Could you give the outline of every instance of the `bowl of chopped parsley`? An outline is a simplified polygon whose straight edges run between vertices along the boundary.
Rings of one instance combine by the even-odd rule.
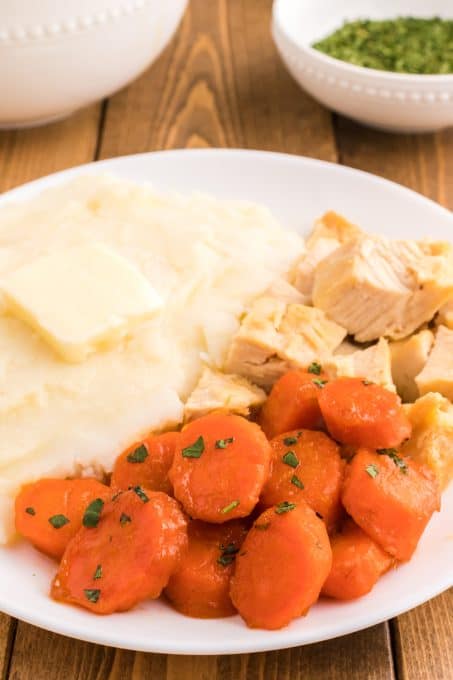
[[[397,132],[426,132],[453,126],[453,2],[446,0],[383,0],[378,3],[372,0],[342,0],[274,0],[272,29],[275,42],[282,58],[292,75],[307,92],[331,109],[367,125]]]

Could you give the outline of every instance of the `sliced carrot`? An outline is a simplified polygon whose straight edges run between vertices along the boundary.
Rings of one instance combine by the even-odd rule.
[[[376,384],[371,384],[360,378],[340,378],[325,385],[320,392],[319,403],[327,428],[333,438],[344,444],[374,448],[382,448],[398,446],[411,435],[411,425],[402,408],[400,398],[394,393]]]
[[[394,561],[391,556],[387,553],[358,526],[350,519],[345,524],[340,532],[331,538],[332,558],[332,567],[322,589],[322,594],[338,599],[345,600],[358,598],[370,592],[378,580],[392,565]]]
[[[235,518],[247,516],[255,506],[268,475],[271,449],[266,437],[258,425],[236,415],[210,414],[192,422],[183,430],[169,475],[174,488],[174,495],[182,504],[185,510],[192,518],[214,523],[222,523]]]
[[[330,570],[332,557],[328,535],[324,524],[303,500],[296,504],[284,503],[267,510],[257,519],[249,532],[237,557],[235,572],[231,580],[230,593],[234,605],[250,628],[281,629],[295,618],[304,614],[318,598],[322,586]]]
[[[142,485],[150,490],[160,491],[171,494],[172,489],[168,474],[180,436],[180,432],[170,432],[151,436],[133,445],[117,458],[112,474],[111,483],[111,488],[125,490],[132,486]]]
[[[321,371],[320,365],[314,362],[311,368],[314,372],[299,370],[291,370],[283,376],[274,384],[268,398],[262,408],[259,417],[259,423],[270,440],[280,434],[299,428],[315,429],[320,427],[322,423],[321,411],[319,407],[318,400],[320,390],[315,381],[322,381],[327,378]]]
[[[266,508],[286,500],[296,501],[303,499],[318,513],[325,522],[329,530],[333,529],[341,513],[341,490],[345,463],[341,458],[338,445],[324,433],[308,430],[296,430],[279,436],[271,440],[272,454],[270,476],[263,490],[260,501]]]
[[[342,494],[342,501],[347,511],[358,525],[387,552],[399,560],[406,560],[410,559],[433,512],[440,510],[440,495],[438,483],[433,473],[426,467],[406,458],[401,458],[394,449],[382,450],[380,454],[366,449],[360,449],[346,468]]]
[[[187,522],[176,501],[165,494],[137,487],[133,490],[118,493],[104,508],[96,527],[82,527],[67,546],[58,572],[54,579],[51,592],[53,599],[78,605],[99,614],[105,614],[127,610],[145,598],[157,598],[168,582],[171,575],[178,567],[183,554],[187,547]]]
[[[85,478],[72,480],[58,479],[43,479],[27,485],[22,488],[15,501],[15,523],[17,532],[27,539],[39,550],[52,557],[60,559],[68,543],[81,527],[86,512],[92,502],[97,501],[93,506],[101,508],[106,500],[111,498],[111,489],[105,485],[94,479]]]
[[[247,532],[245,524],[238,520],[218,525],[211,525],[195,520],[189,523],[189,547],[178,569],[172,576],[164,592],[176,609],[187,616],[202,618],[226,617],[236,613],[229,595],[229,584],[236,557]]]

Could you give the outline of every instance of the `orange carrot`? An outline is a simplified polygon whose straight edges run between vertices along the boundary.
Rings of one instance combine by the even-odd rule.
[[[56,479],[43,479],[27,485],[22,488],[15,501],[15,520],[16,530],[39,550],[52,557],[60,559],[68,543],[81,527],[86,511],[89,522],[90,504],[94,502],[94,507],[101,507],[111,496],[111,489],[94,479],[85,478],[72,480]]]
[[[399,560],[406,560],[410,559],[433,512],[440,509],[440,495],[438,483],[434,475],[428,468],[409,459],[400,457],[395,449],[384,449],[379,453],[360,448],[346,468],[342,494],[342,501],[347,511],[358,525],[387,552]]]
[[[341,513],[341,502],[340,498],[344,467],[344,462],[341,458],[338,445],[324,433],[308,430],[296,430],[279,436],[271,440],[272,454],[270,476],[263,490],[260,500],[265,507],[277,504],[285,500],[296,501],[303,499],[318,513],[325,522],[329,530],[333,529]]]
[[[387,553],[360,528],[350,519],[344,525],[341,532],[331,538],[332,558],[332,568],[322,588],[322,594],[338,599],[345,600],[358,598],[370,592],[380,577],[391,567],[394,559]]]
[[[105,505],[96,527],[82,527],[67,546],[58,572],[54,579],[51,592],[53,599],[78,605],[99,614],[105,614],[127,610],[145,598],[157,598],[178,566],[187,546],[187,523],[176,501],[165,494],[136,487],[132,490],[118,493],[114,499]]]
[[[247,532],[245,525],[240,521],[229,522],[219,525],[211,525],[195,520],[189,523],[189,548],[176,572],[172,575],[165,591],[166,595],[176,609],[187,616],[202,618],[226,617],[236,613],[229,595],[229,584],[236,557]]]
[[[210,414],[192,422],[183,430],[169,475],[174,488],[174,495],[182,504],[185,510],[192,518],[214,523],[221,523],[240,517],[247,516],[255,506],[269,473],[270,446],[259,426],[239,416],[220,414]]]
[[[313,381],[323,380],[327,377],[321,372],[320,365],[314,362],[310,368],[315,372],[296,370],[290,371],[280,378],[273,386],[269,396],[262,408],[259,418],[259,423],[270,440],[280,434],[299,428],[315,429],[320,427],[322,422],[321,412],[318,403],[319,389]]]
[[[332,557],[328,536],[324,524],[303,500],[296,504],[284,503],[267,510],[257,519],[249,532],[237,557],[235,572],[231,580],[230,593],[234,605],[249,626],[270,629],[282,628],[295,618],[304,614],[318,598],[322,586],[330,570]]]
[[[373,448],[382,448],[398,446],[411,435],[411,425],[402,408],[400,397],[378,385],[369,383],[359,378],[340,378],[327,384],[320,390],[319,403],[327,428],[332,437],[342,443]]]
[[[136,443],[117,458],[113,471],[111,481],[111,488],[125,490],[132,486],[140,485],[152,490],[168,493],[172,492],[171,484],[168,477],[168,473],[171,466],[178,441],[180,436],[180,432],[169,432],[158,435],[151,436],[141,441]]]

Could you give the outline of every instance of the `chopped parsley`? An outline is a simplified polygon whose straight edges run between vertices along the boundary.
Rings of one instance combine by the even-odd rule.
[[[127,461],[131,463],[143,463],[148,456],[148,452],[146,447],[143,443],[127,456]]]
[[[278,514],[283,514],[293,510],[296,508],[296,504],[288,502],[289,501],[285,501],[280,503],[275,507],[275,513]]]
[[[34,508],[32,507],[27,507],[26,509],[25,507],[25,512],[30,515],[33,516],[37,515],[36,514],[36,512]]]
[[[228,445],[234,442],[234,437],[228,437],[230,438],[220,439],[215,442],[215,448],[218,449],[223,449],[227,448]]]
[[[101,513],[104,505],[104,501],[100,498],[97,498],[90,503],[87,507],[84,514],[82,524],[83,522],[83,526],[90,528],[96,528],[99,522]]]
[[[293,468],[297,468],[299,464],[299,461],[294,451],[291,451],[291,450],[282,456],[282,461],[287,465]]]
[[[297,475],[293,475],[290,480],[293,485],[300,489],[304,489],[304,485]]]
[[[319,388],[322,389],[327,383],[328,382],[327,380],[319,379],[315,379],[311,381]]]
[[[258,530],[263,531],[267,530],[270,526],[271,523],[269,522],[264,522],[259,524],[257,523],[254,524],[254,528]]]
[[[315,513],[318,518],[322,520],[324,520],[324,518],[322,514],[317,511]]]
[[[377,453],[380,455],[384,455],[388,456],[401,471],[406,475],[408,471],[408,467],[406,463],[398,454],[396,448],[384,448],[382,449],[377,449]]]
[[[282,439],[285,446],[289,446],[293,445],[297,443],[297,438],[292,436]]]
[[[131,517],[125,513],[122,513],[120,517],[120,522],[121,526],[124,526],[126,524],[131,522]]]
[[[369,464],[365,469],[369,476],[373,478],[375,478],[378,476],[379,472],[379,471],[376,465],[374,464]]]
[[[98,564],[95,571],[93,576],[93,580],[97,580],[103,577],[102,569],[102,565],[100,564]]]
[[[188,458],[200,458],[205,449],[204,439],[200,435],[197,440],[192,444],[182,450],[182,456]]]
[[[226,514],[230,512],[240,505],[240,501],[238,500],[234,500],[229,504],[221,509],[220,511],[222,514]]]
[[[308,372],[316,375],[320,375],[322,370],[322,365],[315,361],[308,366]]]
[[[146,494],[140,486],[136,486],[132,488],[134,489],[133,490],[143,503],[147,503],[149,500],[148,496]]]
[[[97,603],[99,599],[101,590],[97,589],[84,589],[84,593],[87,600],[93,603]]]
[[[220,557],[217,559],[217,563],[225,567],[233,563],[235,559],[236,555],[239,551],[239,547],[237,549],[234,543],[231,543],[226,546],[220,545],[220,549],[221,553]]]
[[[373,381],[372,381],[365,379],[363,380],[362,381],[363,385],[366,386],[372,385],[374,384]]]
[[[48,519],[48,520],[51,525],[55,528],[57,529],[61,528],[70,522],[70,521],[65,515],[61,514],[57,514],[52,516]]]

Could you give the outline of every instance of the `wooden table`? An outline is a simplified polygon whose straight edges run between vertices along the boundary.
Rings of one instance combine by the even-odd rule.
[[[314,157],[367,170],[409,186],[453,209],[453,130],[421,136],[393,136],[366,129],[327,111],[300,90],[280,63],[269,34],[270,0],[193,0],[179,32],[160,60],[130,86],[106,101],[86,109],[63,122],[33,130],[0,133],[0,190],[5,190],[31,179],[89,161],[138,152],[183,147],[238,147],[273,150]],[[355,634],[324,643],[278,652],[225,657],[179,657],[127,652],[80,642],[48,633],[0,614],[0,670],[3,678],[43,680],[121,680],[149,678],[153,680],[359,680],[453,680],[453,589],[428,603],[393,620]]]

